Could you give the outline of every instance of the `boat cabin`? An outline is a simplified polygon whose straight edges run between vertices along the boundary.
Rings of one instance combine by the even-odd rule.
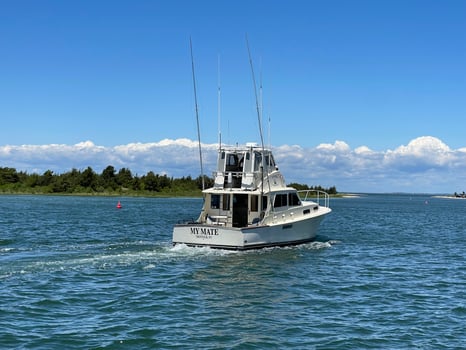
[[[271,150],[260,148],[255,144],[248,144],[244,148],[220,148],[218,153],[217,168],[213,175],[215,181],[213,187],[204,191],[205,199],[204,207],[200,216],[199,221],[203,223],[232,227],[245,227],[260,224],[265,224],[274,217],[268,213],[278,213],[301,205],[301,201],[295,189],[286,187],[284,178],[279,171],[272,154]]]
[[[295,189],[289,188],[276,192],[271,192],[262,194],[258,191],[241,192],[237,191],[229,191],[221,193],[217,193],[213,191],[207,191],[205,199],[204,207],[202,211],[200,221],[205,223],[230,227],[244,227],[258,225],[264,217],[274,217],[267,213],[271,212],[276,215],[280,215],[288,210],[301,206],[301,201]],[[269,204],[270,197],[272,205]]]
[[[263,181],[264,176],[268,176],[273,172],[278,170],[270,150],[261,149],[255,145],[248,144],[246,148],[240,149],[229,149],[221,148],[218,153],[217,168],[213,175],[215,180],[213,188],[219,190],[224,189],[231,189],[254,190],[258,188]]]

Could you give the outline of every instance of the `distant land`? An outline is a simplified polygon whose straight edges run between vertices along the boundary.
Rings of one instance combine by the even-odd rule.
[[[161,175],[150,171],[142,176],[136,176],[127,168],[122,168],[117,171],[113,166],[109,165],[99,174],[89,167],[82,171],[76,169],[60,174],[56,174],[49,169],[42,174],[19,172],[15,168],[0,167],[0,194],[42,194],[49,195],[53,194],[62,195],[129,196],[157,196],[170,197],[175,196],[202,197],[202,177],[193,178],[189,176],[178,178],[169,177],[165,174]],[[288,185],[302,191],[311,189],[324,191],[334,196],[339,196],[336,187],[324,188],[320,186],[309,186],[305,184],[292,183]],[[214,182],[212,178],[204,176],[205,188],[212,187]]]

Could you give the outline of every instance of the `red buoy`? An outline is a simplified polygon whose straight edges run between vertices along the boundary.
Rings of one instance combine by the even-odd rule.
[[[117,209],[121,209],[122,207],[121,203],[120,202],[119,200],[118,203],[116,207]]]

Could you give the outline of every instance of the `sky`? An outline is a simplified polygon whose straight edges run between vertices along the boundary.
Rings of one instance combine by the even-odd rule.
[[[254,87],[246,42],[248,38],[257,90],[261,98],[264,141],[274,148],[276,160],[287,181],[335,187],[341,191],[451,193],[466,190],[466,4],[463,0],[434,1],[430,0],[276,1],[118,1],[0,0],[0,166],[38,173],[50,170],[58,173],[90,166],[98,172],[110,165],[129,168],[135,173],[143,174],[150,170],[176,177],[200,174],[197,152],[197,131],[190,45],[192,39],[201,138],[208,176],[213,170],[219,135],[225,144],[260,142]]]

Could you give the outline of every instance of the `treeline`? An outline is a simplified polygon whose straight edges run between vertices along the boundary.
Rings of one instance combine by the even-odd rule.
[[[295,183],[292,183],[288,185],[288,186],[292,187],[298,190],[318,190],[326,192],[331,195],[335,195],[338,193],[336,187],[334,186],[328,187],[330,188],[325,188],[321,186],[311,186],[309,187],[308,185]]]
[[[117,171],[114,167],[109,165],[99,174],[89,167],[82,171],[76,169],[60,174],[56,174],[49,170],[40,175],[36,173],[29,174],[12,168],[0,168],[0,191],[4,193],[78,194],[117,194],[121,193],[145,195],[164,194],[171,195],[175,194],[190,195],[199,195],[202,188],[202,176],[194,179],[190,176],[179,178],[175,178],[157,174],[151,171],[142,176],[133,175],[130,169],[122,168]],[[205,186],[213,186],[213,180],[204,175]]]
[[[112,195],[116,194],[139,195],[164,195],[171,196],[175,195],[192,196],[201,196],[202,184],[202,177],[193,178],[189,176],[180,178],[175,178],[157,174],[151,171],[142,176],[135,175],[127,168],[122,168],[117,171],[113,166],[109,165],[99,174],[89,167],[82,171],[76,169],[60,174],[55,174],[52,170],[47,170],[43,174],[29,173],[6,167],[0,167],[0,193],[21,193],[44,194],[93,194]],[[301,184],[293,183],[288,186],[301,190],[313,189],[325,191],[330,194],[337,194],[335,186],[327,189],[320,186],[309,186]],[[205,188],[213,187],[214,182],[212,178],[204,176]]]

